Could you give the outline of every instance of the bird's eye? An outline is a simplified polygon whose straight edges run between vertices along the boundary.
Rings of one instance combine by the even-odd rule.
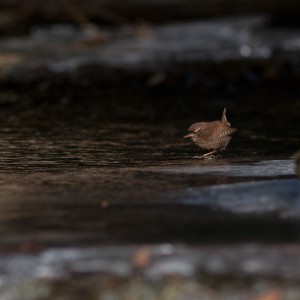
[[[231,125],[228,121],[227,124],[230,128],[231,126]]]

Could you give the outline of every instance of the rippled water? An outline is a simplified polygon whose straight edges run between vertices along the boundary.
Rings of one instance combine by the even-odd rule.
[[[235,136],[230,146],[221,159],[213,161],[202,161],[192,158],[200,152],[195,146],[182,138],[185,131],[184,123],[173,126],[166,124],[149,125],[123,123],[125,124],[97,124],[94,128],[64,126],[53,128],[22,128],[18,127],[2,128],[0,132],[1,143],[0,172],[2,210],[0,214],[2,237],[0,243],[15,246],[24,241],[37,239],[45,244],[69,244],[71,240],[87,242],[109,242],[130,239],[155,241],[168,240],[168,233],[174,240],[174,235],[167,228],[165,233],[160,232],[159,226],[147,236],[143,235],[143,230],[148,233],[147,218],[153,223],[156,214],[165,215],[165,209],[171,210],[170,222],[175,221],[178,210],[174,195],[185,193],[186,189],[225,184],[232,184],[228,188],[234,192],[235,183],[276,178],[289,178],[294,176],[294,165],[285,147],[268,154],[272,142],[266,143],[264,148],[256,149],[256,144],[263,143],[258,139],[245,142],[242,132]],[[285,138],[286,144],[290,143],[292,148],[296,144],[294,138]],[[140,222],[142,231],[137,233],[133,226]],[[184,236],[178,235],[178,240],[185,240]]]
[[[22,127],[18,125],[0,128],[0,182],[1,186],[0,195],[1,208],[0,215],[0,264],[3,278],[9,279],[3,287],[5,292],[11,292],[10,280],[29,278],[25,293],[31,295],[27,288],[37,291],[37,286],[52,296],[52,288],[38,281],[45,278],[60,279],[79,273],[97,276],[103,272],[117,276],[133,276],[136,270],[130,259],[139,251],[139,245],[166,245],[156,253],[156,248],[147,248],[143,275],[150,280],[168,274],[195,278],[197,272],[207,272],[215,277],[215,264],[226,265],[222,272],[227,274],[236,262],[231,264],[224,255],[209,256],[211,251],[198,246],[204,244],[220,245],[220,249],[229,243],[259,243],[263,242],[294,243],[299,241],[298,218],[300,211],[299,183],[295,178],[295,166],[291,156],[298,146],[296,134],[278,136],[267,140],[247,131],[240,130],[220,160],[202,161],[192,158],[200,152],[194,145],[182,138],[190,121],[181,121],[174,124],[98,123],[92,127],[63,125]],[[253,274],[264,274],[272,266],[288,281],[287,271],[281,270],[273,259],[264,264],[260,255]],[[280,260],[289,257],[287,269],[298,279],[295,262],[298,258],[283,250]],[[242,247],[236,259],[241,265],[237,272],[244,272],[242,263],[249,264],[253,257]],[[147,251],[156,257],[147,267]],[[202,264],[204,255],[212,264],[208,267]],[[188,245],[182,254],[178,243]],[[120,289],[124,289],[124,282],[119,284]],[[20,284],[18,292],[24,293]],[[280,147],[278,140],[285,141]],[[201,248],[202,256],[197,254]]]

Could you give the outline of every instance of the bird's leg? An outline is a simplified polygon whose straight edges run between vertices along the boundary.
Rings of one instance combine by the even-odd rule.
[[[196,156],[193,158],[202,159],[210,159],[214,158],[214,155],[213,154],[217,153],[217,150],[213,150],[213,151],[207,153],[201,156]]]

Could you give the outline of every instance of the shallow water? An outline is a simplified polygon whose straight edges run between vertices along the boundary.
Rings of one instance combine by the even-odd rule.
[[[68,244],[70,239],[87,241],[116,242],[125,240],[133,235],[133,240],[147,240],[143,232],[149,229],[142,216],[150,215],[150,221],[158,211],[164,216],[166,208],[176,214],[182,204],[187,209],[205,196],[205,203],[210,210],[216,198],[225,193],[235,201],[237,206],[250,199],[258,199],[257,190],[261,191],[263,197],[267,196],[275,203],[277,193],[289,198],[299,198],[297,182],[289,178],[295,177],[295,165],[286,150],[297,146],[294,138],[285,137],[285,147],[268,154],[272,142],[266,143],[266,148],[255,149],[256,144],[262,144],[256,138],[253,143],[243,144],[243,131],[233,138],[232,143],[221,159],[206,161],[192,158],[200,152],[193,144],[183,139],[181,124],[177,127],[166,124],[152,125],[123,123],[125,124],[98,124],[93,128],[63,126],[46,130],[42,128],[2,128],[0,134],[1,138],[0,179],[1,184],[0,199],[2,206],[0,217],[2,224],[2,236],[1,243],[18,244],[18,237],[22,240],[39,238],[48,244]],[[157,230],[149,236],[149,240],[168,240],[168,236]],[[140,234],[133,229],[135,218],[141,222]],[[178,240],[184,241],[186,237],[178,235]],[[194,220],[197,224],[197,214]],[[291,145],[286,147],[290,140]]]
[[[46,294],[52,300],[57,287],[54,283],[70,276],[75,283],[77,274],[81,274],[83,290],[94,290],[97,285],[90,282],[91,278],[103,283],[102,274],[124,278],[134,276],[137,268],[145,280],[143,288],[158,291],[157,278],[174,275],[190,280],[197,280],[199,273],[207,286],[211,286],[207,278],[227,274],[254,276],[276,277],[280,273],[280,281],[283,285],[291,280],[300,280],[298,264],[299,221],[300,205],[299,183],[295,175],[295,165],[291,155],[298,147],[296,133],[289,136],[278,134],[277,138],[267,141],[252,133],[253,139],[248,139],[249,131],[240,130],[221,159],[205,161],[192,158],[200,152],[194,145],[182,138],[190,121],[181,121],[175,124],[98,123],[92,127],[64,125],[33,127],[8,126],[0,128],[0,180],[1,186],[0,195],[1,209],[0,214],[1,250],[0,262],[3,294],[12,292],[11,282],[20,282],[12,287],[20,293],[28,293],[28,299],[39,299],[38,293],[32,296],[32,290]],[[146,248],[138,267],[132,258],[144,244]],[[237,279],[226,281],[232,293],[239,292],[234,286]],[[116,284],[120,290],[134,286],[136,282],[122,283]],[[62,293],[66,299],[73,289],[70,285]],[[266,260],[270,252],[277,257]],[[268,247],[265,242],[282,246]],[[50,285],[39,282],[46,278]],[[273,288],[273,280],[266,288]],[[28,283],[24,292],[24,279]],[[16,295],[6,299],[18,299]],[[254,289],[249,285],[249,293]]]

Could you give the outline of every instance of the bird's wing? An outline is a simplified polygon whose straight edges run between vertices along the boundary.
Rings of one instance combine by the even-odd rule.
[[[207,122],[205,127],[204,125],[201,129],[197,134],[203,138],[201,139],[209,140],[213,140],[221,138],[225,136],[228,136],[235,132],[237,130],[236,128],[232,128],[228,126],[227,128],[224,128],[224,126],[221,121],[213,121],[215,122],[208,123]]]
[[[198,133],[200,134],[199,135],[203,138],[201,139],[210,140],[214,140],[216,137],[216,132],[217,134],[216,130],[219,129],[214,126],[211,126],[214,124],[209,124],[200,130],[202,131]]]

